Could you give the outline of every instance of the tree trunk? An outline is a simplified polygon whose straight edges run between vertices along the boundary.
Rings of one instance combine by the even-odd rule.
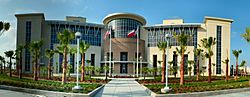
[[[36,81],[37,81],[37,63],[38,65],[37,59],[38,61],[37,55],[35,58],[35,64],[34,71],[34,75],[33,79]]]
[[[189,76],[191,79],[191,71],[189,71]]]
[[[19,77],[21,80],[22,76],[22,55],[20,55],[19,66]],[[21,54],[22,54],[22,53],[21,52]]]
[[[180,85],[183,85],[184,83],[184,51],[181,52],[183,52],[182,55],[181,59],[182,61],[181,60],[180,71]],[[183,50],[184,50],[184,49],[183,48]]]
[[[197,63],[196,70],[197,68],[196,75],[196,79],[198,82],[199,78],[199,74],[200,76],[199,69],[199,60],[198,58]]]
[[[2,64],[3,64],[2,62],[0,66],[1,70],[0,68],[1,72],[2,75],[3,72],[3,68],[2,70],[3,66]]]
[[[48,78],[50,81],[51,77],[51,59],[49,59],[48,66]]]
[[[3,65],[4,70],[3,68],[3,71],[5,74],[5,62]]]
[[[230,80],[229,79],[228,72],[228,61],[226,64],[226,81]]]
[[[144,73],[144,81],[145,79],[145,71]]]
[[[163,49],[162,62],[162,78],[161,82],[165,82],[165,51]]]
[[[20,66],[20,61],[19,63],[20,59],[16,59],[16,74],[20,75],[19,74],[19,66],[20,68],[19,64]],[[19,58],[20,58],[20,57],[19,56]]]
[[[10,60],[9,69],[9,74],[10,72],[9,76],[12,77],[11,67],[12,65],[11,57],[10,56]]]
[[[85,55],[86,54],[82,53],[82,62],[81,75],[81,81],[84,81],[85,80],[84,76],[85,76],[84,72],[85,73],[84,69],[85,65]]]
[[[247,75],[247,66],[245,66],[245,78]]]
[[[67,47],[64,47],[64,51],[63,58],[64,56],[63,60],[63,64],[61,65],[63,65],[63,69],[62,80],[62,84],[65,84],[67,79],[65,78],[67,78],[66,75],[67,70],[66,72],[67,66]]]
[[[209,58],[208,71],[209,75],[208,76],[208,83],[211,83],[211,57]]]
[[[236,74],[235,77],[237,81],[238,78],[238,58],[236,58]]]

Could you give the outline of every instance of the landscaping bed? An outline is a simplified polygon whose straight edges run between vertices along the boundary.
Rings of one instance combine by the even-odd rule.
[[[172,90],[167,93],[173,94],[182,93],[196,92],[211,91],[219,90],[230,89],[242,88],[246,87],[250,87],[249,79],[250,77],[246,77],[248,78],[241,78],[236,81],[232,79],[226,82],[225,80],[218,80],[211,82],[213,83],[201,82],[187,82],[183,85],[182,86],[177,83],[170,83],[169,86],[171,89]],[[152,84],[147,83],[149,84],[143,84],[152,91],[158,94],[161,94],[161,89],[165,87],[165,84],[154,84],[150,83]]]
[[[6,75],[0,75],[0,85],[5,85],[18,87],[27,88],[36,89],[52,91],[67,92],[73,92],[72,89],[76,84],[77,83],[67,83],[63,85],[62,86],[61,82],[49,80],[41,80],[35,81],[31,79],[27,79],[27,78],[20,79],[16,77],[10,77]],[[79,85],[85,90],[81,91],[79,92],[81,93],[88,93],[101,86],[103,84],[91,83],[80,83]]]
[[[143,80],[145,79],[137,80],[140,84],[147,84],[151,83],[158,84],[165,84],[165,82],[161,82],[161,76],[158,76],[154,79],[147,79]],[[185,82],[204,82],[208,80],[208,77],[206,76],[201,76],[199,77],[199,81],[197,81],[195,76],[191,76],[193,77],[185,77]],[[180,78],[168,78],[168,83],[178,83],[180,82]],[[225,77],[217,76],[212,76],[211,79],[213,81],[221,80],[225,80]]]

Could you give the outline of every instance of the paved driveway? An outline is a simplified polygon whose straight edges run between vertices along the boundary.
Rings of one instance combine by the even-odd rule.
[[[112,79],[109,83],[105,85],[105,87],[96,94],[95,97],[150,97],[146,92],[142,86],[135,81],[135,79],[131,78],[118,78],[116,79]]]

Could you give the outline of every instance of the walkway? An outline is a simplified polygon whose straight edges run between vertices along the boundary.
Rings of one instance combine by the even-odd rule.
[[[146,92],[143,87],[132,78],[115,78],[117,79],[112,79],[109,83],[105,85],[105,87],[96,94],[95,97],[150,97]]]
[[[4,90],[0,89],[0,97],[46,97],[44,96],[38,95],[25,93],[21,92],[12,91],[8,90]]]
[[[219,95],[209,96],[206,97],[250,97],[250,91],[245,91],[245,92],[231,93]]]

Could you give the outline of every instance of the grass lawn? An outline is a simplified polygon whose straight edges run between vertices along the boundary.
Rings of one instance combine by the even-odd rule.
[[[250,87],[250,85],[249,81],[250,77],[249,76],[245,78],[240,78],[236,81],[233,79],[232,79],[227,82],[224,80],[215,80],[211,83],[208,83],[204,81],[198,82],[186,82],[184,85],[180,86],[179,83],[170,83],[169,86],[172,90],[169,93],[173,94],[178,93],[196,92],[211,91],[218,90],[229,89],[242,88],[246,87]],[[161,94],[161,89],[165,87],[165,84],[161,83],[149,83],[145,84],[144,82],[144,86],[145,86],[154,92],[158,94]]]
[[[72,89],[76,84],[77,83],[67,83],[63,85],[62,86],[61,82],[50,80],[41,80],[35,81],[31,79],[27,79],[27,78],[20,79],[16,77],[10,77],[6,75],[0,74],[0,85],[5,85],[19,87],[35,89],[47,90],[52,91],[69,92],[73,92]],[[79,84],[84,90],[80,93],[88,93],[102,85],[103,84],[91,83],[81,83]]]

